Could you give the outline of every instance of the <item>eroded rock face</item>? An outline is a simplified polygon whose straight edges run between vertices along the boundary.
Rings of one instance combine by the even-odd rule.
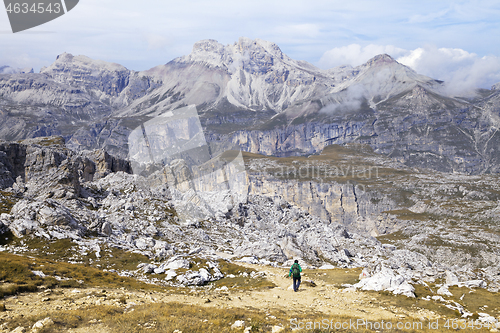
[[[284,200],[300,207],[313,215],[320,217],[321,219],[333,221],[343,224],[351,230],[369,235],[378,235],[380,224],[376,219],[382,211],[387,210],[395,206],[394,202],[386,199],[380,199],[377,205],[373,204],[372,199],[379,197],[377,193],[366,192],[352,184],[320,183],[313,181],[285,181],[268,177],[250,175],[250,193],[274,197],[280,197]]]
[[[86,93],[93,97],[112,105],[117,106],[122,106],[128,104],[131,100],[142,96],[148,89],[158,84],[137,72],[129,70],[119,64],[90,59],[84,56],[74,56],[67,53],[63,53],[57,57],[56,61],[48,67],[42,69],[41,74],[52,79],[53,81],[70,86],[77,85]]]
[[[49,137],[47,138],[30,139],[19,143],[0,143],[0,188],[6,188],[14,185],[18,177],[22,177],[19,182],[32,183],[31,192],[52,192],[52,196],[58,189],[56,185],[60,185],[78,196],[80,189],[80,181],[89,181],[101,178],[111,173],[121,171],[131,173],[130,162],[118,159],[101,150],[77,153],[67,149],[64,145],[64,139],[60,137]]]
[[[116,158],[112,156],[107,152],[101,149],[99,150],[89,151],[91,152],[86,151],[82,152],[82,157],[84,157],[83,165],[83,176],[86,181],[102,178],[106,176],[111,173],[119,172],[120,171],[128,173],[132,173],[132,169],[129,162],[125,160]]]
[[[26,160],[26,147],[15,143],[7,142],[2,142],[0,145],[0,188],[6,188],[12,186],[15,182],[17,177],[21,176],[23,180],[25,177],[24,169],[24,165]]]

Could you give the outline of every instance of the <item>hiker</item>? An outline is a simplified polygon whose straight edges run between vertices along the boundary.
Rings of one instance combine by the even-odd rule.
[[[299,288],[301,282],[301,278],[300,273],[303,271],[298,263],[298,260],[295,260],[293,265],[291,267],[289,273],[289,277],[292,276],[293,278],[293,286],[294,292],[297,292]]]

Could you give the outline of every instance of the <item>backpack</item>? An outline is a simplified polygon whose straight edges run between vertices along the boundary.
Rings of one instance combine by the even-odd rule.
[[[292,266],[292,276],[296,278],[299,277],[300,277],[300,266],[296,263],[295,262]]]

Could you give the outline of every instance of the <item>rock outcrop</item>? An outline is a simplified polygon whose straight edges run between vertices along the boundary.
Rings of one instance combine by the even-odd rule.
[[[128,161],[115,158],[103,150],[91,151],[85,151],[77,153],[67,149],[63,137],[44,137],[26,140],[17,143],[5,142],[0,143],[0,160],[3,178],[0,188],[6,188],[12,186],[20,176],[21,182],[50,181],[70,186],[77,192],[80,180],[87,181],[101,178],[111,173],[121,171],[131,173],[132,169]]]
[[[363,279],[359,282],[353,285],[353,287],[358,288],[362,290],[386,291],[390,291],[395,294],[401,294],[410,297],[415,297],[414,290],[416,289],[406,281],[404,277],[385,267],[381,267],[380,271],[377,272],[370,276]]]

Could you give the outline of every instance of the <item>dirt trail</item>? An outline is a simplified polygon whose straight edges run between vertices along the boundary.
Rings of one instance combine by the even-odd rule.
[[[51,313],[61,310],[81,310],[94,305],[107,305],[119,307],[127,310],[139,305],[161,302],[176,302],[210,307],[225,308],[231,308],[235,307],[256,309],[266,311],[277,309],[292,314],[318,312],[325,314],[325,318],[332,319],[339,316],[359,317],[368,320],[394,320],[409,317],[421,319],[433,319],[438,317],[433,312],[426,310],[410,311],[412,310],[378,305],[373,295],[348,288],[339,288],[320,280],[315,281],[316,287],[308,286],[306,281],[310,280],[307,273],[303,275],[300,289],[297,293],[291,289],[292,280],[287,277],[287,269],[245,264],[240,265],[265,273],[267,278],[274,283],[277,287],[269,289],[257,290],[247,290],[194,288],[189,291],[158,292],[138,291],[130,291],[123,289],[107,289],[99,288],[46,290],[41,292],[24,294],[7,298],[4,303],[8,311],[0,312],[0,323],[5,323],[15,318],[32,316],[44,313]],[[107,328],[94,325],[95,332],[105,332]],[[0,324],[0,332],[10,332],[4,324]],[[79,329],[73,329],[69,332],[86,332]]]
[[[263,270],[261,266],[243,264],[245,266],[266,272],[266,277],[278,287],[268,290],[241,293],[240,300],[227,303],[228,306],[244,306],[250,304],[255,308],[263,309],[278,308],[292,313],[314,311],[324,313],[327,317],[342,316],[357,317],[369,320],[391,319],[408,317],[421,318],[435,318],[436,316],[433,312],[422,310],[417,312],[391,307],[385,307],[374,304],[375,298],[367,293],[354,290],[353,288],[338,288],[329,283],[314,279],[315,287],[308,286],[307,281],[311,280],[306,273],[302,277],[302,283],[297,293],[292,290],[292,279],[288,278],[288,273],[286,269],[267,267]]]

